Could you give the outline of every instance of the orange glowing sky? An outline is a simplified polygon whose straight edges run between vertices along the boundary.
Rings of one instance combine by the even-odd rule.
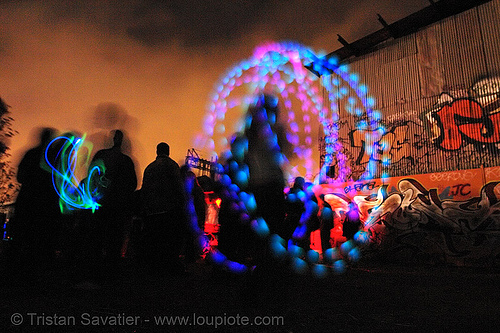
[[[13,128],[19,132],[11,142],[12,163],[15,167],[25,151],[33,145],[33,129],[45,126],[53,127],[61,131],[74,131],[87,134],[87,138],[94,144],[94,151],[107,145],[105,137],[112,128],[123,128],[130,140],[129,154],[135,159],[138,176],[155,157],[155,147],[158,142],[164,141],[170,144],[172,159],[183,162],[187,149],[192,147],[193,137],[202,129],[202,121],[210,93],[223,73],[239,61],[249,57],[256,46],[267,40],[293,40],[317,50],[334,51],[342,46],[337,40],[337,33],[350,42],[382,28],[375,15],[380,13],[387,22],[391,23],[429,5],[429,1],[420,0],[340,1],[328,1],[270,0],[266,1],[220,0],[171,0],[166,2],[130,0],[114,1],[88,0],[0,1],[0,95],[10,107],[14,119]]]

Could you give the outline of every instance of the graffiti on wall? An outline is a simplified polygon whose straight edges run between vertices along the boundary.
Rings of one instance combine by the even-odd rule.
[[[500,166],[496,167],[485,168],[485,180],[487,181],[491,181],[495,180],[500,179]],[[496,187],[495,190],[496,195],[500,197],[500,187]]]
[[[466,256],[479,249],[482,253],[492,251],[491,247],[486,249],[482,246],[489,241],[489,236],[493,236],[497,242],[496,233],[500,232],[500,206],[499,201],[493,190],[500,182],[492,182],[487,184],[482,188],[480,196],[474,197],[464,201],[446,200],[441,200],[435,189],[427,189],[415,179],[402,179],[398,185],[398,191],[387,196],[372,210],[365,226],[369,230],[378,224],[382,224],[393,231],[400,244],[412,245],[424,252],[442,251],[443,256]],[[500,245],[497,244],[496,252],[500,254]],[[377,227],[372,234],[377,235]]]
[[[500,78],[495,77],[482,80],[476,83],[467,93],[467,97],[461,97],[448,93],[443,93],[438,100],[438,101],[424,116],[435,135],[435,143],[437,147],[446,151],[452,151],[457,150],[469,143],[474,145],[479,149],[489,146],[499,149],[500,137]]]
[[[351,123],[347,121],[339,123],[340,128],[345,127],[344,133],[339,139],[349,150],[348,156],[352,172],[351,179],[357,180],[364,172],[370,161],[375,161],[382,167],[386,166],[390,175],[417,174],[436,170],[435,166],[438,159],[444,165],[448,165],[450,169],[459,168],[471,168],[478,167],[483,164],[486,157],[497,159],[491,164],[500,163],[500,77],[495,77],[480,80],[469,89],[453,90],[442,93],[432,106],[423,111],[410,110],[401,114],[387,116],[384,121],[385,133],[376,143],[366,142],[365,138],[374,136],[367,135],[366,130],[351,127]],[[369,144],[374,149],[368,149]]]
[[[421,167],[424,160],[430,160],[434,154],[435,148],[428,144],[422,125],[414,121],[400,121],[388,127],[381,139],[373,144],[374,148],[371,154],[367,154],[366,144],[370,144],[364,141],[366,134],[364,131],[355,129],[349,132],[349,137],[348,142],[354,158],[352,162],[352,169],[363,172],[370,160],[383,164],[385,158],[390,163],[392,171],[396,169],[404,169],[408,170],[408,166],[413,172],[410,173],[418,173],[419,164]],[[421,172],[426,172],[422,168]]]
[[[331,206],[338,216],[345,214],[348,202],[354,202],[358,206],[364,229],[369,230],[374,246],[388,250],[405,249],[415,254],[424,254],[437,257],[442,261],[451,262],[458,260],[482,260],[500,257],[500,181],[490,181],[484,184],[480,182],[480,173],[491,174],[500,172],[500,168],[489,168],[492,170],[464,170],[455,172],[439,173],[397,178],[384,183],[379,179],[365,182],[344,183],[344,186],[334,188],[330,185],[323,185],[322,192],[324,200]],[[336,221],[335,226],[341,229],[341,221]]]

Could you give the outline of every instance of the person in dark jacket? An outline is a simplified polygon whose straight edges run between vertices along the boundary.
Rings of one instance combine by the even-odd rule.
[[[277,97],[271,95],[261,94],[258,98],[256,103],[248,109],[247,115],[251,120],[250,126],[245,131],[245,135],[248,141],[248,151],[245,157],[245,161],[249,169],[249,177],[248,190],[254,194],[257,205],[257,215],[261,216],[266,221],[271,234],[277,234],[283,237],[284,231],[285,205],[285,196],[284,191],[285,181],[281,163],[282,156],[289,154],[290,146],[287,140],[283,126],[278,122],[279,112]]]
[[[59,207],[59,197],[53,186],[52,177],[45,159],[46,148],[55,135],[55,130],[51,128],[43,128],[40,133],[40,141],[37,146],[27,151],[19,164],[17,172],[17,179],[21,186],[15,205],[15,214],[12,225],[12,237],[16,255],[20,255],[21,262],[33,268],[35,264],[41,268],[49,263],[54,257],[61,213]]]
[[[100,206],[94,215],[99,247],[102,252],[102,267],[106,275],[114,275],[118,273],[120,259],[122,255],[122,249],[124,241],[124,227],[131,221],[133,213],[133,195],[137,186],[137,178],[133,161],[130,157],[121,152],[121,148],[124,136],[123,132],[115,129],[113,139],[113,147],[106,149],[102,149],[95,154],[92,161],[92,165],[99,163],[104,166],[103,184],[103,190],[102,197],[99,202]]]
[[[142,258],[147,269],[154,273],[181,273],[185,271],[179,257],[185,234],[186,226],[186,217],[184,211],[185,199],[179,165],[169,157],[171,149],[167,143],[161,142],[156,147],[157,158],[145,168],[141,191],[144,219],[143,235],[141,240]]]
[[[287,240],[291,239],[293,234],[295,230],[299,225],[301,216],[305,211],[304,203],[300,199],[298,196],[299,192],[304,191],[304,187],[305,181],[303,177],[295,177],[294,183],[286,197],[286,209],[285,226],[284,239]]]

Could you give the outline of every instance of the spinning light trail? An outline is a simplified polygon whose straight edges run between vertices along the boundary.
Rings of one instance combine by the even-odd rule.
[[[45,160],[52,174],[54,188],[60,198],[59,204],[62,213],[66,213],[72,210],[79,209],[89,209],[93,212],[98,209],[100,205],[98,202],[102,195],[101,190],[103,185],[104,165],[100,163],[91,166],[87,176],[82,182],[78,179],[75,173],[77,165],[79,154],[82,155],[81,148],[85,146],[88,149],[82,165],[84,167],[88,166],[90,158],[91,144],[87,143],[84,144],[84,138],[79,138],[73,135],[63,135],[52,140],[47,147],[45,151]]]
[[[324,265],[319,265],[319,254],[315,251],[311,250],[305,253],[304,249],[294,243],[307,236],[307,221],[314,215],[318,215],[319,205],[312,199],[315,195],[311,186],[297,193],[296,198],[304,204],[305,210],[291,240],[285,240],[276,234],[272,234],[270,229],[263,217],[258,215],[257,204],[253,193],[249,192],[249,167],[245,162],[245,156],[248,152],[249,140],[243,133],[234,137],[231,143],[231,151],[226,153],[229,159],[224,167],[224,174],[220,180],[226,191],[222,193],[222,200],[239,216],[241,223],[248,225],[257,236],[266,242],[271,254],[277,261],[289,263],[292,270],[300,274],[305,274],[310,268],[313,275],[317,277],[325,277],[331,270]],[[283,160],[273,127],[275,120],[272,116],[272,112],[266,109],[267,100],[273,98],[261,96],[256,102],[257,110],[248,115],[247,130],[251,126],[258,131],[255,137],[262,143],[262,147],[268,147],[268,157],[275,166],[281,166]],[[325,258],[332,264],[332,268],[335,273],[342,273],[345,269],[347,261],[355,261],[359,259],[360,252],[357,246],[365,244],[359,236],[356,241],[347,242],[338,250],[325,253]],[[215,248],[210,254],[210,258],[216,263],[235,273],[244,273],[252,268],[229,259],[222,253]],[[201,236],[200,241],[201,246],[206,243]],[[196,235],[199,235],[199,230],[193,229]],[[193,220],[192,225],[198,225]],[[192,217],[197,216],[191,212]]]
[[[339,110],[336,101],[343,98],[348,98],[346,111],[358,118],[356,126],[365,133],[367,143],[374,144],[384,131],[383,127],[379,124],[380,114],[372,110],[375,104],[374,98],[367,95],[367,86],[358,84],[359,76],[349,73],[346,65],[339,66],[335,60],[331,58],[327,61],[319,58],[307,48],[292,42],[284,43],[269,43],[257,48],[251,58],[243,61],[228,71],[215,90],[209,105],[203,128],[203,134],[196,138],[195,145],[200,146],[217,156],[216,151],[225,151],[225,157],[232,160],[225,168],[226,174],[221,178],[221,182],[229,192],[224,200],[232,200],[235,211],[239,213],[242,223],[249,223],[255,234],[267,240],[272,253],[278,259],[287,258],[296,272],[303,273],[310,267],[314,276],[323,277],[329,272],[325,265],[318,265],[320,255],[312,250],[305,253],[303,248],[287,242],[277,235],[270,235],[270,230],[264,219],[255,215],[256,207],[254,195],[245,191],[249,178],[248,166],[243,162],[248,143],[242,133],[245,127],[249,127],[252,119],[244,118],[234,131],[241,133],[234,137],[230,151],[226,150],[230,143],[224,135],[226,128],[222,123],[229,109],[240,106],[244,113],[253,101],[254,96],[268,90],[268,84],[274,87],[272,94],[279,96],[284,102],[289,130],[286,139],[295,147],[294,152],[302,159],[307,173],[312,173],[311,146],[312,142],[310,120],[312,115],[317,116],[324,129],[326,148],[325,162],[319,176],[323,179],[327,169],[336,157],[339,168],[338,181],[345,181],[350,171],[338,137]],[[352,241],[345,242],[341,247],[327,250],[324,255],[325,259],[331,263],[334,272],[341,273],[345,270],[346,262],[359,260],[360,252],[358,246],[366,244],[369,238],[366,232],[360,230]],[[313,70],[321,74],[334,74],[336,79],[324,82],[331,106],[330,111],[323,106],[323,100],[313,82],[318,78],[305,69],[305,65],[313,63]],[[213,261],[236,273],[246,272],[250,267],[230,260],[217,249],[210,253]],[[305,137],[305,145],[300,145],[299,128],[295,113],[292,109],[292,94],[301,102]],[[318,214],[318,205],[311,200],[313,193],[312,190],[303,192],[303,203],[306,208],[302,221],[312,214]],[[227,100],[232,91],[244,85],[248,86],[248,95],[242,99]],[[266,130],[264,137],[271,147],[276,146],[275,133]],[[304,223],[297,225],[294,236],[304,235]],[[288,160],[281,154],[275,160],[282,168]],[[363,176],[369,178],[374,172],[374,165],[370,164]],[[289,178],[297,176],[297,166],[289,168],[291,172]],[[266,119],[271,125],[278,119]],[[367,153],[373,152],[370,145]],[[203,236],[199,242],[204,243]]]
[[[272,42],[257,47],[252,57],[242,61],[229,70],[216,86],[209,103],[203,126],[203,133],[196,137],[194,145],[210,152],[211,156],[218,156],[217,152],[222,152],[228,149],[229,143],[225,121],[227,111],[239,108],[241,118],[234,128],[235,132],[241,132],[245,125],[244,112],[253,101],[255,95],[262,92],[269,91],[281,99],[285,110],[287,126],[287,139],[294,147],[294,152],[299,162],[295,165],[287,165],[288,179],[314,173],[314,162],[312,158],[313,141],[311,135],[312,131],[311,119],[317,118],[324,130],[326,149],[325,163],[320,173],[323,180],[328,167],[336,160],[339,170],[337,180],[346,181],[350,171],[346,157],[342,152],[342,144],[338,139],[339,101],[343,99],[347,101],[345,110],[357,118],[356,128],[364,132],[367,145],[367,153],[371,154],[373,150],[372,146],[385,132],[379,122],[380,114],[372,109],[375,104],[375,99],[368,95],[367,85],[360,84],[358,75],[349,73],[347,65],[339,65],[334,58],[327,59],[316,56],[310,49],[295,42]],[[312,62],[314,71],[324,76],[323,85],[327,92],[331,107],[327,109],[316,83],[319,78],[304,67]],[[376,165],[370,163],[362,178],[371,178],[375,171]],[[231,94],[238,95],[235,91],[241,87],[246,89],[242,96],[231,98]],[[300,103],[301,115],[293,110],[296,102]],[[384,167],[390,161],[386,156]],[[298,134],[306,134],[303,139]]]

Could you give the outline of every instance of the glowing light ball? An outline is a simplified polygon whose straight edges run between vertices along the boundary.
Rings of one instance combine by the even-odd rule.
[[[312,200],[308,200],[307,202],[306,200],[305,206],[306,212],[311,215],[315,215],[318,213],[319,207],[317,203]]]
[[[299,258],[294,257],[293,259],[292,257],[292,268],[294,272],[301,275],[306,274],[308,270],[308,266],[306,262],[303,260]]]
[[[309,263],[313,263],[315,264],[319,262],[319,254],[318,252],[313,250],[309,250],[308,252],[307,250],[307,258]]]
[[[303,239],[307,234],[307,226],[305,223],[307,220],[307,218],[303,219],[302,217],[306,214],[302,214],[301,221],[298,222],[300,223],[296,228],[293,233],[292,237],[295,239]]]
[[[248,267],[246,265],[242,264],[232,261],[227,260],[225,261],[224,262],[224,266],[230,271],[237,274],[243,274],[247,272],[248,271]]]
[[[236,173],[236,178],[235,180],[237,185],[241,188],[245,188],[248,184],[248,178],[249,178],[248,174],[249,173],[244,170],[238,170]]]
[[[228,188],[231,183],[231,180],[229,176],[226,174],[225,174],[220,178],[220,182],[224,187]]]
[[[282,259],[286,258],[287,254],[287,251],[285,247],[285,243],[283,239],[277,235],[272,235],[270,240],[270,244],[269,244],[271,252],[274,258],[278,259]]]
[[[345,272],[347,267],[347,266],[344,260],[339,260],[335,261],[332,268],[335,273],[337,274],[341,274]]]
[[[231,184],[230,184],[228,189],[230,190],[228,191],[235,193],[237,197],[237,194],[240,190],[239,186],[233,183]]]
[[[301,190],[302,191],[298,191],[296,195],[297,199],[303,202],[304,204],[305,202],[307,197],[305,192]]]
[[[333,220],[333,212],[331,208],[327,207],[323,207],[321,210],[321,215],[320,215],[322,220]]]
[[[365,245],[369,243],[370,242],[370,238],[369,233],[363,230],[359,230],[354,236],[354,240],[357,244],[361,245]]]
[[[323,265],[313,265],[312,269],[311,269],[313,277],[318,278],[323,278],[327,276],[329,272],[327,266]]]
[[[247,207],[249,213],[253,213],[256,211],[257,205],[256,200],[253,194],[249,194],[246,202],[245,203]]]
[[[252,229],[259,237],[264,238],[269,235],[270,231],[268,227],[266,222],[261,218],[259,217],[251,222],[251,227]]]
[[[304,249],[299,246],[291,244],[288,247],[288,251],[291,256],[296,258],[300,257],[304,255]]]
[[[350,240],[349,240],[345,242],[340,246],[340,253],[345,257],[347,257],[348,253],[355,247],[355,244]]]
[[[287,196],[287,200],[291,203],[296,203],[298,199],[296,194],[295,193],[291,193]]]
[[[222,265],[227,259],[228,258],[219,251],[211,251],[209,254],[209,259],[213,262],[217,264]]]
[[[352,262],[356,262],[360,259],[361,255],[361,254],[358,248],[356,247],[355,247],[349,251],[347,255],[348,260]]]
[[[341,258],[341,255],[338,249],[336,247],[334,248],[325,249],[327,250],[324,253],[324,259],[328,261],[330,263],[332,263]]]

